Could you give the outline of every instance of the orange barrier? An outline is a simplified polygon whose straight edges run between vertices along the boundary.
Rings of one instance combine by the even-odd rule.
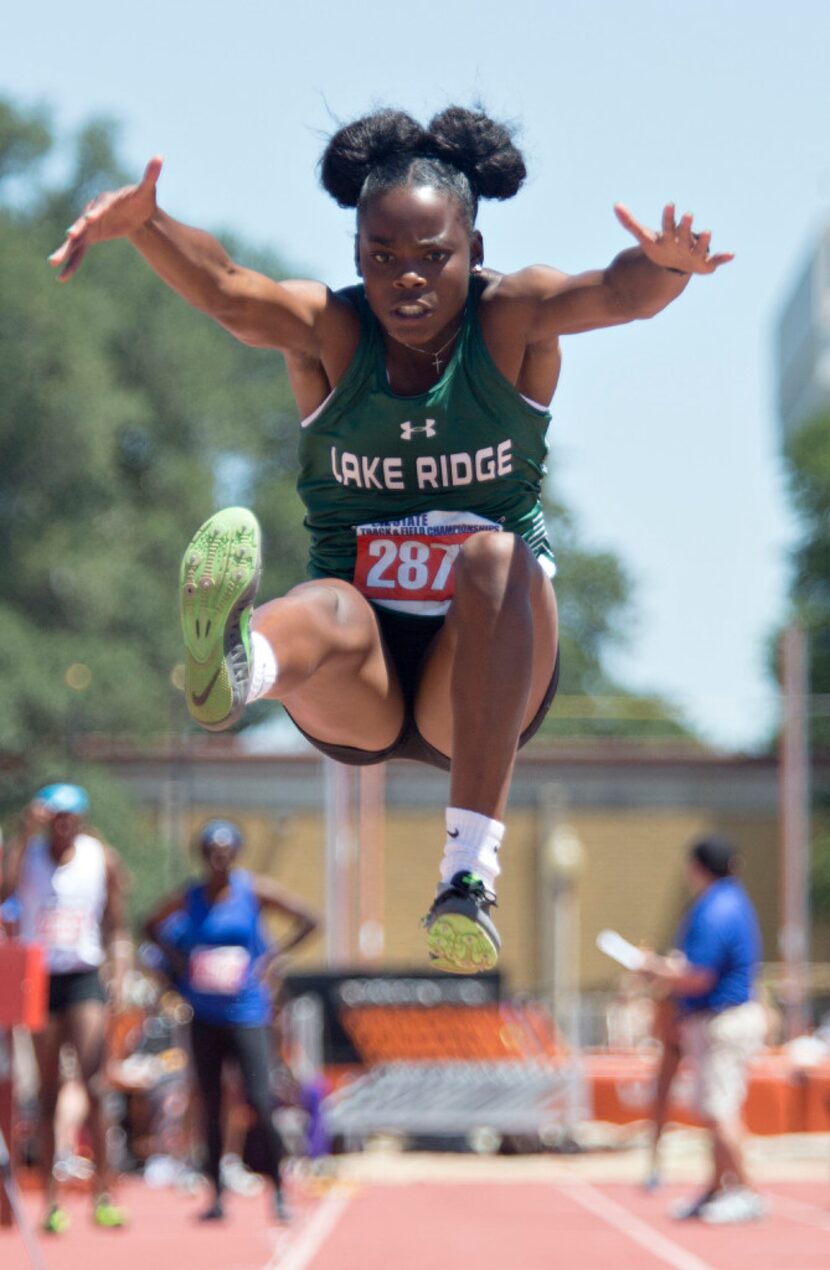
[[[592,1118],[616,1124],[628,1124],[650,1118],[653,1105],[658,1064],[657,1055],[613,1053],[587,1054],[584,1059],[584,1074],[591,1096]],[[693,1073],[688,1064],[682,1064],[673,1083],[667,1118],[672,1122],[693,1125],[701,1124],[692,1109]]]
[[[13,1063],[11,1029],[21,1024],[32,1031],[40,1031],[45,1025],[47,1000],[47,980],[43,951],[39,946],[22,944],[15,941],[7,941],[0,944],[0,1128],[7,1146],[10,1150],[14,1140],[14,1110]],[[0,1227],[11,1226],[12,1215],[5,1186],[0,1185]]]
[[[552,1022],[541,1009],[511,1005],[457,1006],[453,1005],[415,1006],[360,1006],[345,1008],[340,1011],[341,1022],[365,1063],[369,1065],[399,1061],[486,1061],[550,1057],[560,1054]]]
[[[803,1131],[803,1079],[800,1070],[794,1067],[783,1054],[767,1054],[755,1060],[750,1068],[747,1096],[743,1114],[745,1123],[750,1132],[763,1135],[779,1134]]]
[[[802,1073],[803,1085],[803,1126],[806,1131],[821,1132],[830,1132],[830,1062],[825,1062],[813,1067],[804,1068]]]
[[[45,1024],[47,992],[47,978],[41,946],[8,941],[0,944],[0,1028],[6,1029],[20,1024],[32,1031],[40,1031]]]
[[[744,1108],[744,1120],[749,1131],[760,1136],[830,1128],[830,1067],[805,1071],[794,1067],[784,1055],[767,1053],[750,1066],[747,1096]],[[592,1118],[616,1124],[627,1124],[650,1118],[658,1064],[657,1056],[612,1053],[587,1055],[585,1059],[585,1076],[592,1095]],[[701,1122],[694,1110],[694,1067],[685,1060],[680,1066],[672,1087],[667,1116],[669,1122],[699,1126]],[[805,1109],[805,1092],[809,1091],[809,1113]]]

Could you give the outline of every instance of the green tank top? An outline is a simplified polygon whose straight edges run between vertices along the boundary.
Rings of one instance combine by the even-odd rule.
[[[404,611],[428,614],[444,612],[452,594],[452,563],[464,538],[483,529],[509,531],[524,538],[550,577],[556,572],[539,497],[547,450],[545,436],[551,412],[526,400],[497,369],[484,342],[477,313],[483,283],[473,280],[455,350],[440,380],[423,394],[411,397],[397,396],[388,385],[382,332],[359,285],[340,292],[359,309],[362,337],[346,374],[323,404],[302,423],[299,444],[300,472],[297,489],[306,509],[305,524],[311,534],[309,573],[312,577],[336,576],[354,582],[371,601]]]

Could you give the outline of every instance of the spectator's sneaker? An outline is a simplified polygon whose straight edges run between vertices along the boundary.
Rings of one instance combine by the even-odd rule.
[[[679,1201],[670,1208],[669,1215],[674,1221],[685,1221],[698,1219],[704,1206],[713,1201],[714,1195],[713,1191],[708,1191],[694,1198]]]
[[[44,1233],[58,1235],[64,1234],[69,1228],[71,1224],[71,1220],[67,1211],[56,1204],[53,1204],[45,1215],[42,1222],[42,1229]]]
[[[93,1211],[93,1223],[100,1227],[110,1229],[119,1229],[125,1226],[126,1220],[124,1210],[113,1203],[110,1197],[105,1194],[97,1198]]]
[[[223,1188],[239,1195],[248,1196],[258,1195],[264,1190],[264,1180],[257,1174],[249,1170],[238,1155],[230,1153],[223,1156],[220,1163],[220,1176]]]
[[[84,1157],[75,1155],[71,1152],[56,1160],[53,1169],[53,1176],[58,1183],[65,1183],[71,1181],[87,1181],[94,1175],[94,1166],[92,1161]]]
[[[720,1192],[700,1208],[700,1219],[709,1224],[736,1224],[758,1220],[765,1215],[765,1205],[760,1196],[747,1187],[732,1187]]]
[[[185,672],[185,698],[192,717],[208,730],[223,730],[237,721],[245,707],[250,677],[250,620],[260,574],[260,530],[256,518],[248,509],[234,507],[218,512],[201,526],[184,554],[180,572],[180,616],[186,649]]]
[[[473,974],[492,970],[497,964],[501,943],[497,930],[489,915],[490,908],[496,905],[496,896],[487,890],[482,879],[472,872],[460,872],[455,874],[449,884],[442,884],[429,912],[423,921],[428,933],[427,940],[428,951],[433,968],[459,974]]]

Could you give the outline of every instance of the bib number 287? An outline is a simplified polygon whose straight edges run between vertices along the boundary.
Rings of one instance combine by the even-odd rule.
[[[453,594],[453,565],[464,541],[463,537],[430,535],[405,537],[367,536],[358,539],[357,562],[354,581],[359,590],[369,599],[414,599],[449,600]]]

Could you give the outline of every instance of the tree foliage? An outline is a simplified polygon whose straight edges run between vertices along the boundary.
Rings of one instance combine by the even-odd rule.
[[[813,419],[794,432],[787,444],[785,456],[791,498],[799,520],[800,536],[793,553],[791,596],[796,616],[808,635],[808,669],[812,707],[809,726],[811,747],[815,751],[830,749],[830,415],[824,414]],[[812,898],[817,913],[830,914],[830,833],[826,800],[817,800],[816,819],[822,827],[813,845]]]
[[[815,702],[811,723],[811,739],[815,747],[830,748],[830,711],[825,707],[830,698],[830,415],[822,415],[809,422],[795,432],[789,441],[785,453],[791,498],[799,520],[800,536],[794,551],[791,593],[797,617],[808,633],[810,690]]]

